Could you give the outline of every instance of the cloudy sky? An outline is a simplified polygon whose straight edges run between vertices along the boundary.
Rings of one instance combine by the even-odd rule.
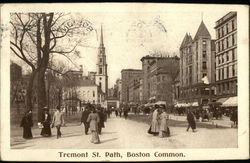
[[[234,9],[233,5],[201,5],[151,4],[138,4],[135,3],[127,5],[119,4],[120,5],[108,4],[88,4],[73,6],[73,4],[61,5],[48,5],[43,9],[50,11],[60,12],[69,10],[70,13],[75,16],[76,20],[87,19],[92,25],[95,30],[86,37],[84,43],[76,49],[80,52],[81,58],[74,59],[74,62],[78,65],[83,65],[85,75],[89,71],[96,71],[96,64],[97,52],[99,44],[101,23],[103,26],[104,40],[104,44],[106,48],[106,52],[108,67],[109,87],[113,86],[117,78],[121,78],[121,70],[129,68],[141,69],[141,63],[140,59],[144,56],[156,51],[160,51],[172,55],[178,55],[180,45],[186,33],[190,33],[193,38],[202,20],[202,18],[209,31],[213,39],[215,39],[215,29],[214,31],[215,22],[223,16]],[[34,8],[27,5],[23,10],[28,11]]]

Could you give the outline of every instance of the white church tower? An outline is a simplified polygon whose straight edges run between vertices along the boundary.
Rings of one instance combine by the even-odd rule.
[[[105,93],[105,99],[107,98],[108,92],[108,82],[107,65],[106,58],[105,49],[103,41],[103,33],[102,26],[101,26],[100,43],[98,50],[97,65],[97,71],[95,80],[96,84],[100,86],[101,90]]]

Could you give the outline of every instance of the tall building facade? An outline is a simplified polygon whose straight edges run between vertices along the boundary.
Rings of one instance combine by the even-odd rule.
[[[131,83],[131,81],[138,80],[142,78],[142,70],[134,69],[123,69],[121,72],[121,101],[124,102],[129,102],[129,96],[130,92],[129,91],[129,87]]]
[[[212,83],[214,83],[215,79],[215,41],[211,39],[211,36],[208,30],[203,21],[200,24],[198,29],[194,38],[189,34],[186,34],[184,38],[180,47],[180,92],[179,101],[186,103],[196,103],[196,105],[205,105],[214,98],[214,92],[215,88]],[[204,79],[206,81],[204,84]]]
[[[224,97],[237,96],[237,12],[230,12],[224,16],[216,22],[215,30],[216,30],[216,68],[216,95],[219,97]]]
[[[104,44],[103,39],[103,30],[101,26],[100,44],[98,49],[97,66],[97,73],[95,75],[95,80],[96,84],[100,86],[101,90],[104,92],[106,98],[108,95],[108,78],[107,67],[106,56]]]
[[[175,56],[176,57],[164,57],[150,56],[146,56],[141,59],[142,63],[143,75],[143,79],[142,84],[143,90],[142,95],[143,93],[143,102],[145,103],[151,101],[151,102],[164,101],[171,106],[172,102],[172,84],[173,80],[179,72],[179,58]]]

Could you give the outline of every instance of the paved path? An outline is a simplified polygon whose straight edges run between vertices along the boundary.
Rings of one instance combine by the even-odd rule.
[[[112,116],[105,124],[102,135],[100,135],[101,143],[99,144],[94,144],[90,143],[91,135],[83,135],[84,128],[78,124],[68,124],[68,126],[62,128],[62,138],[56,140],[56,130],[52,129],[53,136],[49,138],[44,138],[39,135],[40,129],[33,129],[34,139],[30,140],[25,140],[21,138],[21,136],[12,137],[11,142],[12,146],[11,147],[15,149],[21,149],[25,148],[30,149],[75,149],[110,148],[114,149],[121,148],[218,148],[237,147],[237,129],[227,128],[215,128],[211,129],[201,128],[195,133],[185,131],[186,128],[182,126],[178,127],[171,127],[171,137],[165,138],[160,138],[157,136],[153,136],[146,133],[149,127],[147,124],[121,118]]]

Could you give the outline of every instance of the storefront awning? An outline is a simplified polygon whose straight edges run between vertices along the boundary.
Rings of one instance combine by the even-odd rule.
[[[199,102],[195,102],[191,103],[191,106],[199,106],[198,103]]]
[[[174,106],[177,107],[189,107],[190,105],[190,103],[178,103]]]
[[[228,98],[225,102],[222,103],[223,108],[224,107],[231,107],[238,106],[238,103],[237,96],[233,97]]]
[[[229,98],[221,98],[216,101],[217,102],[218,102],[222,104]]]
[[[158,101],[154,104],[161,105],[166,105],[166,102],[164,101]]]

